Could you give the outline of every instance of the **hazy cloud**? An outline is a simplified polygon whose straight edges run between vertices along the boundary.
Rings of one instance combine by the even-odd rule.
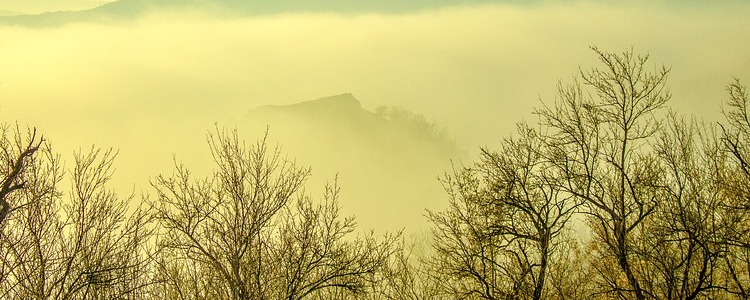
[[[566,81],[581,67],[596,65],[589,44],[616,51],[633,46],[638,52],[650,51],[653,63],[674,66],[669,85],[674,95],[672,105],[684,111],[716,119],[725,86],[734,75],[750,82],[750,20],[746,16],[750,6],[742,2],[725,2],[720,5],[630,3],[542,2],[528,6],[502,5],[471,5],[396,14],[374,13],[290,13],[265,16],[225,18],[199,11],[155,12],[136,19],[94,23],[73,23],[51,28],[0,27],[0,118],[38,126],[66,156],[74,149],[91,145],[120,148],[116,181],[126,188],[146,188],[147,177],[170,172],[172,154],[204,171],[210,163],[204,136],[216,121],[222,123],[260,105],[293,103],[351,91],[370,111],[379,105],[396,105],[423,114],[447,128],[465,148],[474,151],[479,145],[491,145],[511,132],[514,122],[533,118],[529,111],[539,100],[552,101],[556,80]],[[343,199],[342,205],[363,214],[356,199]],[[345,190],[366,186],[352,179],[341,187]],[[439,182],[426,187],[440,194]],[[421,215],[422,204],[415,204],[415,215]],[[424,174],[432,180],[440,174]],[[408,186],[384,187],[407,190]],[[362,227],[379,226],[373,222]]]

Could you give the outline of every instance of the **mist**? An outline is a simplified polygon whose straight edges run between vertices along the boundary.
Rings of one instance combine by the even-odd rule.
[[[269,126],[269,138],[302,164],[313,166],[314,178],[306,189],[315,192],[339,173],[344,211],[358,216],[360,228],[420,230],[425,225],[424,208],[439,209],[447,203],[438,178],[454,164],[474,159],[480,146],[492,147],[513,131],[516,121],[536,121],[531,109],[542,101],[552,102],[557,81],[568,81],[580,67],[587,68],[596,62],[589,45],[615,51],[632,47],[638,52],[649,52],[652,62],[673,66],[668,85],[673,94],[671,107],[712,121],[719,117],[726,86],[733,77],[750,80],[750,21],[746,16],[750,5],[739,1],[707,5],[672,3],[595,4],[587,1],[563,2],[549,1],[531,5],[485,4],[439,7],[399,13],[367,12],[299,12],[246,16],[217,11],[185,9],[175,11],[155,10],[131,19],[72,22],[47,27],[1,26],[0,36],[0,117],[5,121],[36,127],[66,159],[76,150],[93,146],[119,149],[114,180],[120,193],[149,192],[149,179],[159,174],[172,174],[173,157],[206,176],[212,162],[205,140],[214,126],[238,126],[241,136],[250,142],[261,137],[266,124],[239,125],[249,111],[264,105],[286,105],[350,92],[371,113],[380,105],[402,107],[438,124],[466,153],[437,153],[424,160],[431,163],[403,168],[398,164],[376,164],[366,161],[354,168],[351,163],[368,159],[367,151],[355,152],[348,148],[315,143],[315,139],[294,135],[304,124],[278,122]],[[426,149],[400,137],[398,149]],[[319,158],[322,150],[334,152],[335,160]],[[402,159],[403,152],[384,153]],[[358,144],[373,143],[365,137]],[[353,133],[342,134],[351,140]]]

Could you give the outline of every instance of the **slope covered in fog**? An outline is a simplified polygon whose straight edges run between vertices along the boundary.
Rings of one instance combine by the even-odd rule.
[[[307,187],[316,189],[337,175],[342,191],[342,204],[345,212],[356,215],[363,228],[381,227],[384,219],[390,230],[406,228],[411,231],[423,229],[426,223],[423,217],[424,209],[440,209],[445,202],[445,194],[437,178],[444,171],[450,168],[451,160],[464,160],[466,156],[443,131],[420,115],[398,108],[380,107],[373,111],[363,108],[360,102],[350,93],[287,105],[272,105],[257,107],[235,122],[242,136],[261,136],[264,130],[269,129],[269,140],[282,146],[282,151],[299,162],[312,167],[314,177]]]

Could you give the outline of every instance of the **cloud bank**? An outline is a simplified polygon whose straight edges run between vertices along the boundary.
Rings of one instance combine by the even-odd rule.
[[[395,14],[375,13],[284,13],[265,16],[241,17],[199,11],[153,12],[137,18],[107,22],[75,22],[49,28],[0,27],[0,119],[38,127],[65,156],[92,144],[120,149],[116,179],[122,189],[147,189],[148,177],[171,172],[172,154],[198,170],[207,171],[210,162],[204,136],[215,122],[224,123],[256,107],[269,104],[283,105],[351,91],[368,110],[380,105],[399,106],[417,112],[447,128],[461,145],[474,153],[479,146],[491,146],[513,130],[513,124],[523,119],[534,121],[531,109],[540,99],[552,102],[557,80],[568,81],[579,67],[596,66],[590,44],[614,52],[633,46],[637,52],[649,52],[653,63],[674,66],[668,83],[673,93],[672,107],[710,119],[718,119],[725,86],[734,75],[750,83],[750,19],[746,18],[750,5],[740,2],[724,2],[717,5],[629,3],[598,4],[583,2],[543,2],[532,5],[470,5]],[[424,201],[444,202],[433,168],[424,172],[434,184],[422,184],[414,189],[427,189],[431,199],[413,201],[413,217],[420,218]],[[403,227],[397,223],[372,220],[360,223],[364,227]],[[350,181],[342,189],[364,189],[372,178]],[[365,213],[355,198],[342,203],[349,212]],[[383,186],[397,191],[411,186]],[[411,201],[407,197],[385,201]],[[245,137],[254,141],[255,133]]]

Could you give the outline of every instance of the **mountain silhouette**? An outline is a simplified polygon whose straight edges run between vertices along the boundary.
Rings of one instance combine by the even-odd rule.
[[[373,114],[363,109],[361,104],[350,92],[345,94],[337,95],[298,103],[289,105],[270,105],[262,106],[247,113],[250,115],[257,113],[292,113],[305,114],[330,117],[333,116],[354,116],[364,118],[368,118]]]
[[[324,180],[315,184],[323,184],[336,174],[340,175],[344,208],[353,208],[351,213],[359,212],[357,219],[365,228],[386,226],[393,230],[404,228],[424,228],[426,224],[422,214],[424,208],[440,209],[445,198],[442,187],[436,178],[451,166],[451,161],[461,161],[467,156],[437,124],[427,121],[425,117],[402,108],[388,107],[379,107],[373,111],[367,109],[350,93],[338,95],[286,105],[267,105],[252,109],[234,124],[243,135],[261,136],[267,128],[270,140],[282,146],[282,150],[302,163],[313,167],[313,173],[321,176]],[[390,220],[387,225],[381,222],[386,217]]]
[[[338,132],[345,135],[349,134],[364,135],[371,139],[378,139],[389,144],[397,144],[403,140],[412,143],[419,143],[423,146],[430,148],[439,148],[447,153],[456,154],[461,152],[449,136],[438,126],[420,115],[399,107],[378,107],[375,112],[366,110],[356,98],[350,93],[343,94],[287,105],[265,105],[249,111],[245,116],[245,120],[270,125],[277,124],[286,128],[291,124],[304,124],[298,131]],[[330,138],[338,138],[337,135]]]
[[[17,12],[13,11],[0,9],[0,17],[13,16],[17,15],[21,15],[22,13]]]
[[[286,122],[297,123],[301,122],[306,123],[308,127],[301,130],[324,130],[329,132],[333,131],[352,130],[366,131],[373,134],[381,130],[383,120],[374,113],[364,109],[359,101],[350,93],[343,94],[283,106],[273,105],[262,106],[248,112],[246,118],[255,118],[267,123],[276,123],[283,119]]]
[[[0,24],[27,26],[53,26],[71,22],[94,22],[106,20],[118,20],[135,18],[148,12],[169,11],[191,9],[218,12],[229,15],[238,16],[248,16],[303,12],[334,12],[353,13],[361,12],[401,13],[429,9],[435,9],[448,6],[482,3],[493,3],[498,2],[489,0],[413,0],[409,1],[393,0],[382,0],[378,1],[364,0],[308,0],[304,1],[288,0],[263,1],[258,0],[121,0],[107,3],[95,8],[79,11],[65,11],[51,12],[34,15],[22,15],[0,16]],[[513,3],[517,0],[507,0]]]

